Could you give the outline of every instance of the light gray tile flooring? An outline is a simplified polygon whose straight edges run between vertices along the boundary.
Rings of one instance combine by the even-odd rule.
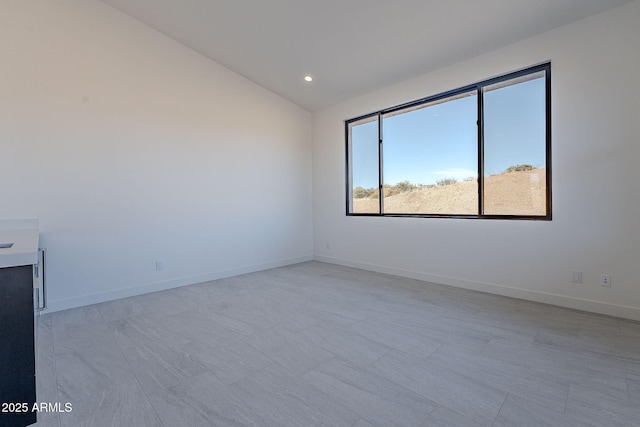
[[[300,264],[41,316],[37,335],[38,401],[72,403],[71,413],[40,413],[37,426],[137,426],[356,426],[640,426],[640,323],[316,262]]]

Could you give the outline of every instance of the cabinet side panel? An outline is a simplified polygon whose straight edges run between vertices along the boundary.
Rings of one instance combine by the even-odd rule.
[[[3,406],[0,410],[0,426],[24,426],[36,422],[36,413],[30,412],[36,400],[35,379],[34,322],[32,266],[21,266],[0,269],[0,379],[0,402]]]

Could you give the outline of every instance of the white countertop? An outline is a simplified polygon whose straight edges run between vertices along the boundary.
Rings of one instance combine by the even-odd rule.
[[[13,246],[9,248],[0,248],[0,268],[38,264],[38,258],[39,236],[38,224],[38,220],[0,220],[0,244],[13,243]]]

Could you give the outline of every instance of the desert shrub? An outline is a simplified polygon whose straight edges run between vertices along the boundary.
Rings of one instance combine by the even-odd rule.
[[[384,185],[383,190],[384,196],[387,197],[395,195],[399,193],[395,186],[393,186],[386,184],[388,185]]]
[[[365,198],[369,197],[370,191],[369,189],[366,189],[360,186],[359,186],[353,189],[353,198],[358,199]]]
[[[376,188],[369,188],[357,187],[353,189],[353,199],[370,198],[378,198],[378,192]]]
[[[529,164],[518,164],[520,165],[516,165],[508,167],[505,171],[505,173],[534,170],[534,166]]]
[[[468,182],[475,181],[476,179],[476,177],[471,176],[469,177],[464,178],[463,182]]]
[[[394,195],[406,193],[418,190],[422,188],[432,187],[432,186],[420,184],[413,184],[408,181],[403,181],[393,185],[386,184],[383,186],[384,196],[387,197],[394,196]],[[353,189],[353,198],[356,199],[370,198],[375,199],[379,199],[379,193],[377,188],[365,188],[358,186]]]
[[[396,190],[400,193],[412,191],[416,186],[412,184],[407,180],[398,183],[394,186]]]
[[[444,179],[437,181],[437,184],[438,186],[442,186],[454,184],[458,181],[454,178],[447,178],[445,179]]]
[[[393,196],[399,194],[411,192],[421,188],[421,185],[417,184],[413,184],[406,180],[393,185],[386,184],[383,188],[385,197]]]

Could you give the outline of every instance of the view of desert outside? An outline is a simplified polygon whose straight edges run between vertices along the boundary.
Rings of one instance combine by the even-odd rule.
[[[444,179],[440,184],[427,186],[413,186],[409,184],[384,188],[384,214],[432,214],[455,215],[478,215],[478,192],[476,180],[457,181]],[[516,170],[486,177],[484,181],[484,214],[536,216],[546,216],[546,170],[542,168],[533,168],[528,170]],[[353,195],[353,213],[378,213],[379,209],[378,191],[356,188]],[[525,166],[519,169],[529,169]]]
[[[545,70],[536,72],[485,86],[482,90],[482,114],[478,108],[478,91],[474,90],[459,93],[427,103],[388,112],[349,123],[349,181],[352,189],[350,212],[380,214],[379,181],[382,176],[383,200],[382,214],[411,214],[547,216],[546,163],[546,109]],[[483,119],[482,155],[479,156],[477,121],[480,113]],[[483,163],[484,187],[479,192],[477,178],[479,157]],[[479,193],[483,196],[483,212],[478,211]],[[378,135],[381,130],[384,137],[380,141]]]

